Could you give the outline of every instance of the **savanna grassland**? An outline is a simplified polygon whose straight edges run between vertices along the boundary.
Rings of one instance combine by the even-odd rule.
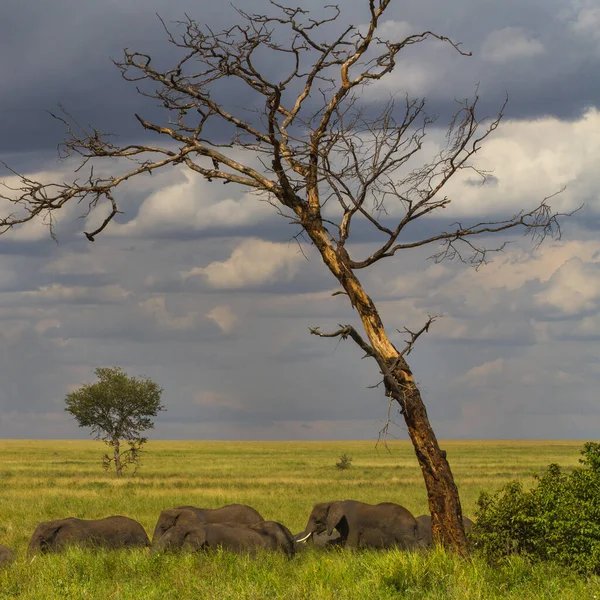
[[[149,442],[139,471],[119,479],[101,470],[102,443],[90,441],[52,441],[0,440],[0,542],[16,551],[17,562],[0,571],[0,599],[12,598],[53,600],[67,598],[144,599],[381,598],[463,599],[528,598],[566,599],[600,598],[600,579],[582,578],[552,565],[530,565],[518,556],[493,567],[476,557],[464,562],[442,551],[403,553],[399,551],[304,551],[289,562],[284,556],[264,554],[255,559],[226,553],[149,555],[145,550],[106,552],[76,549],[63,554],[26,558],[27,543],[38,522],[71,516],[92,519],[117,514],[129,516],[141,522],[151,537],[160,510],[181,505],[213,507],[236,502],[253,505],[266,519],[280,521],[296,533],[303,529],[314,502],[350,498],[371,503],[391,501],[404,505],[416,515],[426,512],[426,495],[416,460],[409,442],[390,442],[387,449],[370,442]],[[480,490],[495,491],[509,480],[518,479],[530,486],[533,475],[554,461],[565,467],[577,465],[582,442],[444,442],[461,494],[464,513],[472,518]],[[353,457],[351,468],[341,471],[334,466],[343,453]]]

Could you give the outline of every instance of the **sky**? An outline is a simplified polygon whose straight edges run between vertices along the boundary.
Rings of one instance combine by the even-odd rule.
[[[131,375],[148,376],[162,385],[165,411],[157,417],[152,439],[376,439],[387,414],[387,401],[380,388],[378,370],[352,342],[315,338],[308,328],[335,329],[340,322],[361,326],[344,297],[331,295],[339,288],[313,248],[293,240],[296,230],[270,206],[238,186],[215,186],[179,167],[131,182],[119,194],[124,214],[90,244],[82,233],[103,220],[103,208],[85,217],[85,206],[67,205],[59,217],[57,245],[42,222],[31,223],[0,236],[0,438],[71,438],[88,436],[64,410],[65,395],[94,380],[94,368],[119,364]],[[433,247],[407,251],[360,273],[362,283],[377,303],[393,343],[403,348],[403,328],[419,329],[430,314],[441,315],[408,358],[440,439],[597,439],[600,422],[600,169],[600,8],[595,0],[508,0],[504,2],[411,0],[391,3],[378,33],[393,40],[428,29],[457,41],[473,55],[464,58],[436,41],[409,48],[386,79],[364,91],[364,102],[386,101],[392,93],[427,98],[427,107],[441,117],[428,133],[425,150],[439,148],[453,100],[472,96],[478,84],[481,114],[494,116],[508,93],[506,118],[480,151],[476,165],[494,170],[489,186],[473,185],[472,175],[459,173],[447,188],[453,204],[421,226],[423,232],[441,231],[457,219],[510,216],[567,186],[552,202],[562,212],[585,206],[563,224],[563,237],[535,248],[530,239],[514,235],[504,252],[476,271],[460,263],[432,263]],[[177,58],[155,13],[172,22],[189,15],[217,30],[229,27],[240,18],[223,4],[201,0],[104,0],[4,0],[0,9],[0,160],[32,178],[69,180],[74,164],[57,159],[56,148],[65,131],[48,113],[61,104],[82,122],[119,134],[119,143],[134,142],[143,137],[133,113],[154,116],[160,111],[122,78],[110,59],[120,59],[124,47],[142,51],[169,65]],[[342,1],[340,22],[358,25],[367,21],[366,1]],[[351,252],[364,257],[374,241],[359,234]],[[244,1],[245,10],[265,11],[265,1]],[[407,439],[400,416],[392,436]],[[9,184],[15,179],[0,170],[0,179]],[[311,0],[302,3],[305,8],[320,6]]]

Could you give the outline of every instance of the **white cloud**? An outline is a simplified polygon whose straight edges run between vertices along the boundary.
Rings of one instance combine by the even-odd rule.
[[[59,275],[92,275],[105,274],[107,271],[105,266],[99,256],[98,251],[94,253],[76,253],[66,254],[55,260],[43,266],[43,272],[53,273]]]
[[[228,260],[211,263],[205,267],[197,267],[183,274],[185,278],[200,276],[205,277],[208,285],[213,289],[226,290],[239,289],[278,282],[289,282],[294,278],[304,258],[296,244],[283,244],[270,242],[254,238],[245,239],[234,251]]]
[[[34,329],[38,334],[42,335],[48,330],[54,328],[60,328],[62,324],[58,319],[41,319],[34,325]]]
[[[214,321],[224,333],[229,333],[234,327],[238,320],[237,316],[230,306],[226,305],[218,305],[206,314],[206,316]]]
[[[113,224],[107,231],[109,235],[125,237],[159,232],[164,233],[183,231],[206,231],[216,228],[232,230],[244,226],[256,224],[277,214],[273,207],[248,189],[233,185],[225,187],[216,181],[210,182],[183,166],[180,170],[183,182],[171,183],[151,192],[141,205],[135,218],[123,224]],[[108,213],[106,207],[101,207],[104,212],[94,215],[95,223],[101,223]],[[248,153],[239,160],[247,164],[250,157]],[[235,157],[236,153],[232,151],[231,156]]]
[[[471,269],[462,269],[456,277],[455,281],[457,286],[467,290],[482,287],[492,290],[503,288],[509,291],[514,291],[520,288],[529,281],[536,280],[545,283],[564,265],[572,259],[576,258],[584,263],[592,263],[597,261],[596,255],[600,252],[600,242],[595,240],[590,241],[568,240],[563,240],[544,243],[534,251],[516,248],[495,256],[492,262],[484,266],[478,272]]]
[[[573,210],[586,201],[588,210],[600,212],[600,171],[596,168],[600,154],[600,111],[591,108],[577,121],[563,121],[553,118],[546,118],[533,121],[507,121],[487,140],[473,162],[474,166],[484,170],[489,169],[498,181],[497,185],[481,187],[470,185],[474,175],[472,171],[462,171],[450,180],[444,191],[453,201],[450,207],[436,216],[471,216],[476,217],[501,213],[508,216],[524,208],[531,209],[538,205],[543,198],[557,192],[565,185],[567,190],[548,201],[552,208],[561,211]]]
[[[540,41],[533,38],[523,29],[519,27],[506,27],[490,33],[484,42],[481,49],[483,59],[495,63],[501,63],[534,57],[544,53],[545,50],[543,45]]]
[[[43,212],[31,221],[16,226],[2,234],[2,240],[27,243],[46,239],[51,242],[49,225],[52,224],[54,231],[57,232],[61,223],[68,221],[80,206],[75,202],[68,202],[63,206],[49,215]],[[68,179],[70,171],[62,170],[55,171],[41,171],[22,174],[29,179],[44,184]],[[0,177],[0,193],[9,198],[20,198],[22,184],[17,176]],[[15,217],[23,218],[29,214],[26,210],[2,198],[0,202],[0,219],[4,218],[13,213]],[[56,192],[57,188],[51,188],[47,191],[49,196]]]
[[[408,21],[397,21],[388,19],[380,22],[378,24],[376,32],[376,36],[383,40],[387,40],[393,43],[399,43],[416,32],[415,28]],[[363,35],[367,33],[369,25],[365,23],[358,26],[358,29]]]
[[[499,358],[477,366],[470,369],[464,374],[455,378],[451,383],[468,387],[477,387],[475,388],[485,387],[497,383],[498,376],[504,376],[506,366],[504,358]]]
[[[438,194],[438,199],[447,196],[452,202],[444,209],[435,211],[424,218],[465,219],[471,218],[480,220],[509,218],[523,209],[531,210],[538,206],[544,198],[555,195],[547,201],[554,211],[569,212],[586,203],[586,211],[600,214],[600,171],[596,168],[600,155],[600,110],[591,108],[577,120],[565,121],[551,117],[526,121],[504,121],[483,143],[481,148],[469,162],[480,171],[491,171],[496,185],[477,185],[479,178],[472,169],[457,171]],[[412,171],[434,160],[445,145],[444,131],[432,127],[421,148],[395,176],[399,182]],[[391,218],[405,215],[404,207],[390,198],[386,202],[386,210]],[[329,203],[324,212],[328,216],[340,219],[340,209],[338,203]],[[367,207],[372,207],[367,199]]]
[[[600,261],[591,263],[585,263],[577,256],[567,261],[553,274],[544,290],[534,296],[535,302],[542,306],[547,306],[558,310],[563,316],[574,315],[598,308],[600,297]]]
[[[191,312],[185,315],[179,316],[172,315],[167,309],[166,304],[166,300],[164,296],[154,296],[137,304],[145,313],[149,315],[160,325],[172,330],[187,330],[194,329],[202,318],[198,312]]]
[[[560,338],[566,334],[562,327],[543,325],[546,320],[557,321],[600,309],[600,241],[561,241],[542,245],[534,251],[516,247],[495,256],[491,263],[484,265],[477,271],[458,264],[431,265],[422,269],[418,269],[419,260],[405,266],[403,274],[390,276],[390,271],[385,269],[366,280],[367,287],[377,291],[376,297],[388,326],[416,328],[428,314],[442,315],[432,328],[430,335],[437,339],[450,340],[500,342],[504,344],[534,344]],[[577,328],[569,320],[569,332]],[[589,331],[598,331],[596,326]]]
[[[531,386],[540,389],[545,386],[554,386],[578,384],[582,381],[581,373],[564,371],[564,362],[557,356],[544,356],[544,364],[537,364],[532,369],[532,364],[541,354],[538,347],[531,347],[526,354],[515,358],[499,358],[489,361],[468,369],[465,373],[454,378],[450,383],[461,388],[471,388],[477,390],[491,391],[495,390],[508,396],[512,394],[518,397],[520,402],[526,402],[526,394],[514,392],[520,386],[526,387]]]
[[[36,290],[21,292],[9,295],[28,301],[41,302],[62,302],[66,303],[77,302],[90,304],[103,303],[116,303],[121,302],[131,297],[131,293],[120,285],[116,284],[92,287],[82,286],[69,286],[57,283],[41,286]]]

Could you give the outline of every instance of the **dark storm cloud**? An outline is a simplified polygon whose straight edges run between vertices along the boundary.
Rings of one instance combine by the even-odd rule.
[[[140,132],[132,113],[150,103],[141,101],[134,87],[125,83],[110,60],[120,60],[124,46],[159,54],[167,60],[173,55],[156,14],[168,12],[164,19],[182,19],[185,11],[195,13],[199,18],[219,24],[220,16],[226,14],[231,18],[232,9],[205,1],[201,6],[191,0],[181,0],[166,11],[164,3],[159,0],[122,2],[95,2],[91,0],[57,0],[51,3],[10,0],[2,3],[2,17],[0,21],[0,74],[3,84],[2,109],[0,125],[4,134],[0,143],[0,153],[53,147],[61,136],[63,126],[49,117],[45,110],[56,111],[60,102],[84,124],[93,123],[102,130],[116,132],[124,136]]]
[[[157,116],[152,103],[135,94],[134,86],[123,81],[109,58],[119,59],[125,46],[152,54],[163,65],[172,64],[176,51],[167,44],[165,34],[155,14],[159,12],[167,21],[181,19],[187,13],[217,30],[230,26],[238,18],[229,5],[188,0],[178,0],[167,7],[161,1],[99,2],[72,0],[57,0],[51,3],[9,0],[3,3],[0,24],[0,73],[3,83],[0,153],[49,149],[55,146],[62,133],[61,124],[50,118],[44,110],[54,110],[60,101],[84,124],[92,123],[104,130],[118,133],[125,139],[142,134],[132,112],[142,110],[151,117]],[[453,96],[471,93],[475,84],[480,81],[484,113],[497,106],[506,91],[510,94],[509,116],[528,117],[550,114],[572,119],[588,106],[600,103],[600,55],[590,32],[580,25],[575,4],[553,1],[487,3],[465,0],[449,4],[431,0],[426,2],[391,5],[385,16],[386,20],[407,21],[415,31],[432,29],[462,42],[465,49],[473,51],[474,58],[450,60],[448,69],[428,91],[432,112],[447,113]],[[530,59],[493,63],[482,59],[481,47],[490,33],[507,27],[522,28],[544,45],[544,52]],[[342,19],[367,20],[364,3],[353,1],[344,4]],[[256,0],[242,3],[245,10],[261,12],[268,4]],[[414,51],[427,57],[432,51],[420,45]]]

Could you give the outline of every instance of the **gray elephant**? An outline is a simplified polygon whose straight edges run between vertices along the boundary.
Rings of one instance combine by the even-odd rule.
[[[51,551],[59,552],[72,545],[97,546],[111,549],[124,547],[149,546],[149,539],[142,525],[133,519],[123,516],[112,516],[97,520],[84,520],[71,517],[64,519],[39,523],[30,541],[28,551],[31,554],[39,552],[45,553]]]
[[[365,547],[386,548],[395,546],[405,550],[419,546],[417,535],[417,522],[413,515],[405,508],[397,504],[386,502],[375,505],[368,504],[352,500],[346,500],[315,504],[303,533],[296,536],[296,543],[307,542],[313,535],[326,531],[330,536],[335,528],[340,534],[342,544],[351,548]]]
[[[251,525],[263,522],[264,518],[253,508],[249,506],[241,504],[231,504],[215,509],[198,508],[191,506],[184,506],[171,509],[166,509],[161,512],[153,533],[152,542],[153,544],[172,527],[178,524],[207,523],[222,523],[227,522]]]
[[[417,536],[421,544],[429,547],[433,545],[432,530],[432,524],[431,515],[425,514],[416,518],[418,526]],[[467,517],[463,515],[463,524],[466,534],[473,526],[473,521]]]
[[[196,550],[215,549],[219,547],[232,552],[255,554],[257,550],[280,550],[290,558],[294,556],[294,540],[290,531],[282,524],[272,521],[264,521],[258,524],[248,525],[237,523],[180,523],[168,529],[152,546],[152,552],[187,549]]]
[[[15,556],[11,549],[3,545],[0,545],[0,567],[6,565],[10,564],[15,560]]]

